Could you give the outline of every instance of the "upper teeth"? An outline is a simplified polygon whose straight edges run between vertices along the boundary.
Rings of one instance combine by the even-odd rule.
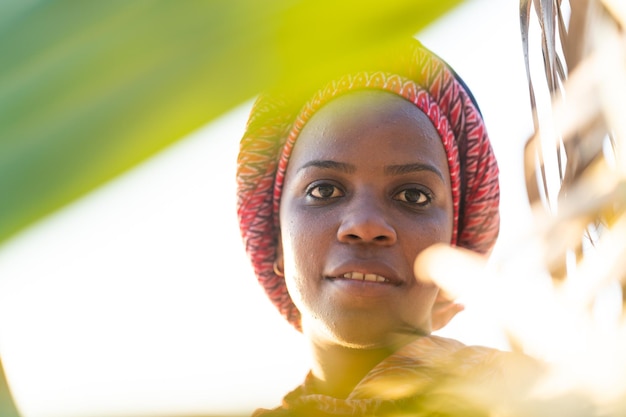
[[[389,281],[386,278],[376,274],[371,274],[369,273],[365,274],[358,272],[350,272],[345,274],[344,273],[343,278],[368,281],[375,282],[385,282]]]

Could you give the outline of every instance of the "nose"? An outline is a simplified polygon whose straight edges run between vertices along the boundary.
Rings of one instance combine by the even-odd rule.
[[[385,215],[382,203],[376,201],[372,198],[361,198],[353,200],[345,212],[337,233],[338,241],[345,243],[371,243],[388,246],[394,244],[397,240],[396,230],[390,223]]]

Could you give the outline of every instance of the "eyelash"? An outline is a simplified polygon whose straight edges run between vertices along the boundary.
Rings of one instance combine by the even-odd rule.
[[[432,193],[417,187],[409,187],[411,188],[406,188],[399,191],[393,195],[393,199],[412,206],[424,207],[431,203],[433,199]],[[327,201],[338,198],[343,197],[346,193],[336,185],[329,183],[315,183],[308,187],[306,191],[306,195],[317,201]],[[408,201],[406,198],[406,192],[414,192],[418,193],[417,201]],[[331,195],[326,197],[319,195],[319,191],[324,188],[332,189]],[[398,197],[404,194],[404,198]],[[317,191],[318,196],[313,194]],[[426,201],[419,201],[423,199],[424,197]]]
[[[394,199],[402,202],[407,204],[419,207],[424,207],[431,203],[433,198],[432,193],[417,187],[412,187],[410,188],[406,188],[401,190],[394,195]],[[416,202],[401,200],[398,196],[402,194],[408,192],[416,192],[419,194],[418,198]],[[423,197],[427,201],[419,202]]]
[[[333,184],[329,183],[316,183],[308,187],[306,191],[306,195],[316,200],[325,201],[340,197],[346,194],[340,189],[340,188]],[[319,189],[324,187],[333,188],[332,194],[330,197],[316,196],[312,194],[317,190],[321,190]],[[336,196],[335,194],[339,190],[340,195]]]

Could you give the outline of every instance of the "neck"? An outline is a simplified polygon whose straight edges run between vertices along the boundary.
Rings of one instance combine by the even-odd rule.
[[[390,347],[366,349],[360,348],[352,348],[335,345],[327,345],[311,344],[313,360],[312,371],[316,392],[337,398],[346,399],[358,383],[378,364],[396,351],[398,349]]]

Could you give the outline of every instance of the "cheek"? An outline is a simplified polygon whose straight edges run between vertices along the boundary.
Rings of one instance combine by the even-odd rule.
[[[315,244],[316,240],[304,230],[298,232],[290,231],[283,237],[285,273],[296,273],[299,275],[306,274],[312,267],[314,262],[317,257]]]
[[[319,268],[325,255],[324,249],[330,245],[327,238],[328,234],[324,227],[324,223],[309,217],[303,210],[289,211],[290,207],[281,208],[281,223],[280,221],[285,272],[289,287],[293,288],[295,284],[299,287],[305,284],[299,284],[298,281],[303,281],[308,277],[315,276],[320,274]]]
[[[451,243],[453,226],[452,211],[444,210],[439,210],[435,215],[431,216],[427,219],[423,219],[417,224],[413,223],[410,229],[404,230],[412,230],[408,238],[412,242],[410,246],[416,251],[415,255],[430,246],[436,243]]]
[[[451,243],[451,242],[454,225],[454,216],[452,204],[450,199],[450,203],[445,206],[439,214],[438,226],[436,231],[439,242]]]
[[[283,233],[283,242],[285,282],[289,295],[299,311],[303,313],[313,311],[315,306],[318,302],[319,284],[321,280],[322,272],[320,268],[322,255],[319,241],[311,227],[305,228],[298,227],[291,223]]]
[[[285,267],[289,266],[299,268],[314,261],[322,259],[324,255],[324,249],[331,243],[330,240],[337,235],[332,231],[334,222],[327,214],[321,213],[318,209],[308,207],[299,199],[294,196],[290,186],[286,183],[286,188],[280,207],[280,226],[285,256]]]

